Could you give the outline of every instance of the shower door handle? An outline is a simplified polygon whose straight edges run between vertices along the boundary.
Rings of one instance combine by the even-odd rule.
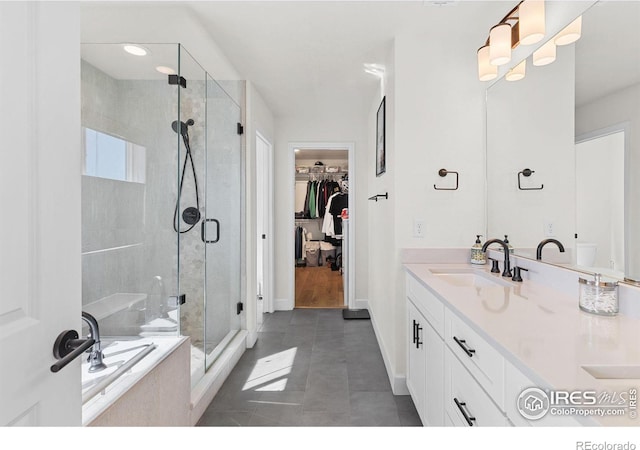
[[[219,241],[220,237],[220,222],[216,219],[205,219],[201,221],[201,237],[202,241],[206,244],[212,243],[216,243]],[[214,222],[216,225],[216,239],[214,240],[207,240],[205,236],[206,230],[206,223],[209,222]]]

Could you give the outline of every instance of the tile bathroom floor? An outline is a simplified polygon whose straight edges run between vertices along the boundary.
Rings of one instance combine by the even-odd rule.
[[[378,427],[421,426],[420,420],[410,396],[394,396],[370,320],[343,320],[341,309],[296,309],[265,315],[256,345],[251,349],[247,349],[199,421],[198,426],[319,426],[340,427],[371,426]]]

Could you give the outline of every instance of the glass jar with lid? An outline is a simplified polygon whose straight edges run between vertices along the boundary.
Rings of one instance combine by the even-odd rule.
[[[596,273],[592,279],[579,278],[579,305],[580,309],[586,312],[594,314],[612,316],[618,314],[619,309],[618,294],[618,281],[606,281],[602,279],[601,274]]]

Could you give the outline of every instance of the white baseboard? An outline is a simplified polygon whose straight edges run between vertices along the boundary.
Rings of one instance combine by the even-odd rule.
[[[257,330],[251,330],[253,331],[248,331],[248,334],[246,340],[246,347],[249,348],[253,348],[258,338],[258,334]]]
[[[224,382],[237,363],[244,352],[246,347],[247,331],[243,330],[237,334],[203,377],[192,389],[191,394],[191,425],[195,426],[198,422]]]
[[[274,299],[274,310],[277,311],[286,311],[294,309],[294,302],[288,299]]]
[[[368,300],[367,302],[367,308],[369,311],[374,332],[380,348],[384,363],[389,379],[391,385],[392,391],[394,395],[410,395],[406,384],[406,375],[396,375],[390,362],[386,346],[381,337],[375,318],[375,312],[368,308]]]
[[[367,309],[369,308],[368,299],[355,299],[354,303],[355,309]]]

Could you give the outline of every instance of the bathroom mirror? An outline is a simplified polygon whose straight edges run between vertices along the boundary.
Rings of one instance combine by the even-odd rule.
[[[535,259],[537,244],[545,239],[555,238],[564,244],[566,252],[560,253],[553,243],[544,247],[542,261],[554,264],[560,264],[586,272],[599,272],[621,279],[640,280],[640,237],[630,231],[640,228],[640,212],[636,206],[640,200],[640,181],[631,175],[638,172],[640,162],[640,2],[600,1],[582,14],[582,37],[573,44],[557,47],[556,61],[546,66],[534,66],[528,57],[525,78],[519,81],[500,79],[487,89],[487,236],[501,238],[506,234],[517,255]]]

